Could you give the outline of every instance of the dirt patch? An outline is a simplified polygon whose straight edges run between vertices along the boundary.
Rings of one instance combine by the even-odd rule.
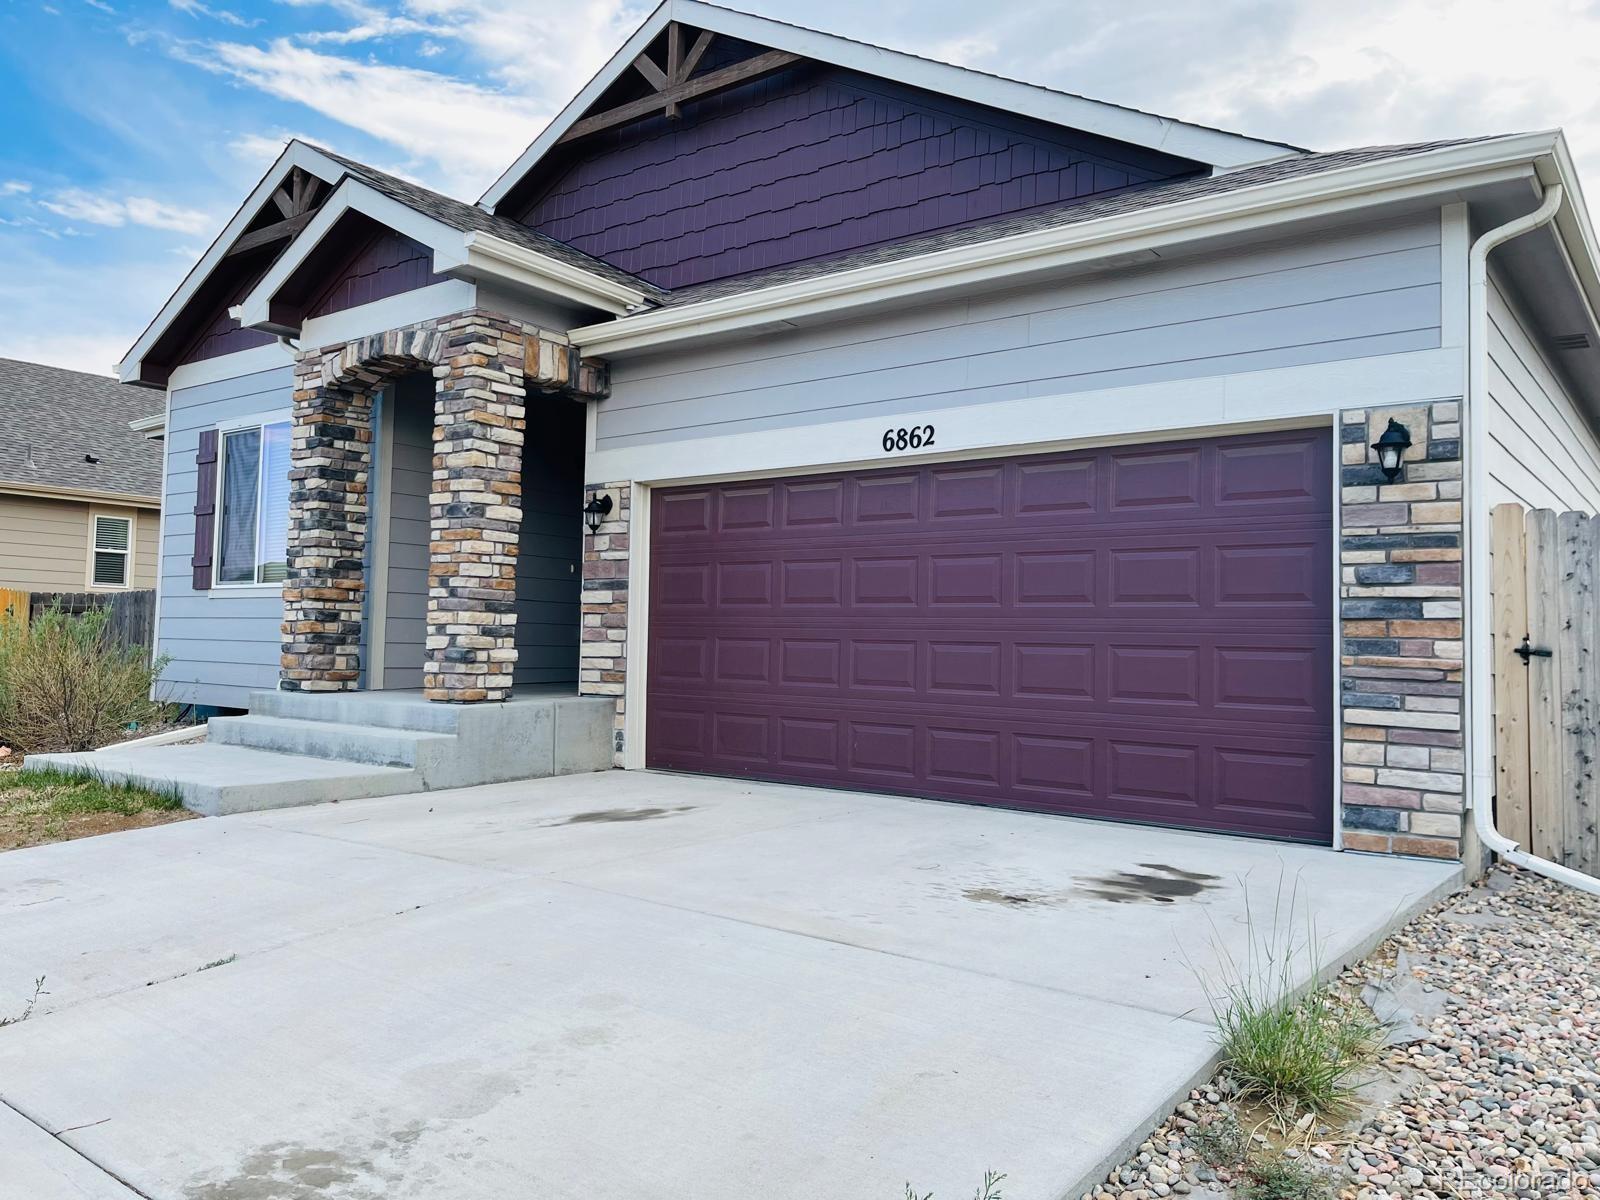
[[[1141,871],[1119,871],[1107,876],[1091,877],[1077,881],[1077,886],[1095,898],[1115,903],[1149,903],[1170,904],[1180,899],[1190,898],[1212,888],[1219,880],[1219,876],[1189,871],[1158,863],[1140,863]]]
[[[1012,893],[993,888],[967,888],[961,893],[965,899],[979,903],[993,904],[1013,908],[1042,907],[1060,904],[1067,898],[1062,893]]]
[[[195,818],[196,814],[184,810],[170,811],[151,811],[130,815],[106,812],[76,814],[51,822],[30,814],[19,814],[8,811],[4,804],[0,804],[0,851],[4,851],[128,830],[152,827]]]

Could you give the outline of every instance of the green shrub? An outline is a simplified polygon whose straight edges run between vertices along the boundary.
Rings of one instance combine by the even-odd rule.
[[[132,727],[160,720],[169,707],[151,699],[152,688],[166,662],[152,661],[145,648],[122,645],[108,630],[109,611],[101,607],[77,616],[52,606],[27,623],[0,622],[0,740],[26,753],[91,750],[115,740]]]

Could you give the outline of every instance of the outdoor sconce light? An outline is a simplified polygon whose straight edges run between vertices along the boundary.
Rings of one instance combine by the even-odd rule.
[[[605,493],[597,493],[590,498],[582,510],[587,528],[592,536],[596,533],[600,525],[613,510],[613,501],[610,495]]]
[[[1389,482],[1394,482],[1403,471],[1403,453],[1412,445],[1408,428],[1391,417],[1386,430],[1372,446],[1378,456],[1380,468]]]

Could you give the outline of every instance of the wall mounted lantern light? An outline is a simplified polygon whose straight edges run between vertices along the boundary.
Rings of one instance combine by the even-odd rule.
[[[1380,468],[1389,482],[1394,482],[1402,473],[1404,452],[1412,445],[1408,428],[1395,419],[1390,417],[1386,430],[1371,447],[1377,452]]]
[[[597,493],[590,498],[582,510],[584,515],[586,525],[591,535],[595,534],[606,517],[613,511],[613,501],[611,495],[604,493]]]

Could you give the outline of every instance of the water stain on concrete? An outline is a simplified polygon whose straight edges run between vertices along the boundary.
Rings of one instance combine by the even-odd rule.
[[[659,819],[693,811],[696,806],[678,806],[669,808],[652,808],[598,810],[574,814],[553,823],[559,825],[568,825],[635,822]]]
[[[1159,863],[1139,863],[1140,871],[1119,871],[1107,876],[1091,877],[1077,881],[1077,886],[1096,898],[1115,903],[1149,903],[1170,904],[1180,899],[1191,898],[1213,887],[1219,876],[1189,871]]]
[[[338,1151],[300,1146],[289,1143],[275,1143],[262,1147],[243,1158],[235,1172],[226,1177],[192,1185],[184,1191],[189,1200],[309,1200],[334,1194],[346,1200],[378,1200],[387,1193],[390,1182],[379,1173],[371,1160]]]
[[[1047,893],[1009,892],[987,886],[963,889],[962,896],[972,902],[991,904],[1012,908],[1042,907],[1058,904],[1067,899],[1062,893]]]

